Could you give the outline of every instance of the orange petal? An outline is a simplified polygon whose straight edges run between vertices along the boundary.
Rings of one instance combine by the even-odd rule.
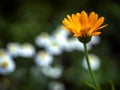
[[[73,23],[73,21],[70,15],[67,15],[68,20],[72,23]]]
[[[96,25],[95,24],[97,21],[98,17],[97,13],[96,15],[95,12],[91,12],[89,15],[89,20],[88,21],[90,26]]]
[[[65,18],[64,19],[62,22],[64,24],[71,24],[71,22]]]
[[[81,25],[86,26],[86,25],[88,22],[88,16],[86,12],[84,11],[82,11],[80,17],[80,19]]]
[[[100,27],[103,23],[104,21],[104,17],[100,17],[97,21],[95,25],[94,24],[94,29],[96,29]]]
[[[73,36],[78,37],[82,35],[79,33],[74,33]]]
[[[76,15],[74,14],[72,14],[72,20],[75,21],[76,19]]]
[[[95,31],[98,31],[100,26],[102,25],[104,21],[104,17],[100,17],[97,21],[93,27],[92,26],[88,33],[91,33]]]
[[[74,26],[76,26],[79,22],[79,21],[78,17],[74,14],[72,14],[72,18]]]
[[[92,36],[96,36],[101,34],[101,32],[96,32],[92,33]]]
[[[79,19],[81,14],[80,13],[76,13],[76,15]]]
[[[65,26],[61,26],[62,28],[69,31]]]
[[[72,32],[74,31],[72,29],[68,27],[62,26],[62,28],[72,33],[74,33],[76,32]]]
[[[98,30],[99,30],[109,25],[107,24],[104,25],[98,28]]]

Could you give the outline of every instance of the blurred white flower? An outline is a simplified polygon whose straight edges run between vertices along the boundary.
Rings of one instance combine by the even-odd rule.
[[[90,63],[92,70],[96,70],[99,69],[101,62],[100,63],[100,58],[97,56],[93,54],[90,54],[88,55]],[[82,65],[84,69],[85,68],[87,70],[88,70],[87,63],[85,57],[84,57],[82,61]]]
[[[58,32],[57,32],[53,34],[51,39],[55,38],[54,39],[54,40],[57,44],[58,42],[59,47],[64,48],[65,44],[66,46],[66,42],[68,38],[68,37],[65,36]]]
[[[62,47],[64,51],[71,52],[74,50],[75,50],[76,46],[75,48],[75,39],[73,38],[67,38],[65,42],[64,43],[63,47]]]
[[[56,36],[60,37],[58,36],[66,38],[70,35],[70,32],[66,30],[64,30],[61,26],[60,24],[56,29],[53,34],[58,35]]]
[[[15,69],[15,63],[12,59],[4,50],[0,50],[0,74],[6,75],[7,74],[14,71]]]
[[[47,47],[49,42],[50,42],[50,35],[48,33],[44,32],[42,33],[35,38],[35,42],[37,46],[42,47]]]
[[[82,43],[77,39],[79,38],[74,37],[70,39],[72,40],[71,47],[75,48],[73,49],[75,50],[84,51],[84,48],[83,43]],[[91,48],[91,46],[87,44],[87,46],[88,52]]]
[[[54,79],[57,79],[61,77],[63,69],[61,66],[53,66],[55,67],[50,66],[48,67],[46,67],[42,69],[43,74]]]
[[[18,43],[8,43],[7,46],[7,50],[10,56],[15,57],[19,56],[21,48],[20,44]]]
[[[63,83],[55,81],[51,81],[53,82],[50,82],[48,86],[49,90],[65,90],[65,87]]]
[[[51,65],[53,61],[53,57],[47,52],[45,51],[40,51],[36,54],[35,58],[35,62],[38,66],[45,67],[50,65],[50,63]]]
[[[82,43],[77,39],[79,38],[73,37],[71,38],[67,38],[65,42],[64,40],[64,47],[63,47],[65,51],[71,51],[75,50],[84,51],[84,48],[83,43]],[[91,40],[87,45],[88,52],[90,49],[91,51],[92,45],[95,45],[99,43],[100,42],[100,38],[97,36],[93,36]]]
[[[7,56],[8,58],[9,56],[9,55],[4,49],[0,49],[0,59],[1,59]]]
[[[96,45],[100,42],[100,37],[98,36],[92,36],[91,40],[88,44],[89,46]]]
[[[47,52],[51,54],[52,55],[60,55],[62,53],[62,49],[60,45],[56,39],[57,38],[51,37],[50,41],[46,48],[45,48]],[[62,44],[62,41],[58,41],[61,42]]]
[[[23,43],[25,44],[21,45],[20,56],[24,57],[28,57],[29,58],[33,57],[33,56],[35,53],[35,49],[33,45],[28,43]]]

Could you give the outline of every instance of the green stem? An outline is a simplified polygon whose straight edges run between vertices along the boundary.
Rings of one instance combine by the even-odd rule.
[[[96,81],[92,70],[90,64],[88,56],[88,53],[86,43],[84,43],[84,52],[87,64],[89,73],[90,73],[91,78],[93,82],[96,87],[96,90],[101,90],[99,85]]]

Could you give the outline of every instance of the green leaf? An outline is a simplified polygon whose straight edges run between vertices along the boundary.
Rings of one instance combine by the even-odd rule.
[[[115,90],[115,88],[114,84],[110,79],[109,81],[111,85],[111,90]]]
[[[95,86],[89,83],[85,82],[84,83],[91,88],[94,88],[92,89],[97,90]]]

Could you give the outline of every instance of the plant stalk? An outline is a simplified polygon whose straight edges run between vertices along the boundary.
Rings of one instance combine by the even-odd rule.
[[[87,47],[86,43],[83,43],[84,47],[84,52],[87,64],[89,73],[94,84],[96,88],[96,90],[101,90],[100,86],[99,85],[96,81],[92,70],[90,64],[89,60]]]

